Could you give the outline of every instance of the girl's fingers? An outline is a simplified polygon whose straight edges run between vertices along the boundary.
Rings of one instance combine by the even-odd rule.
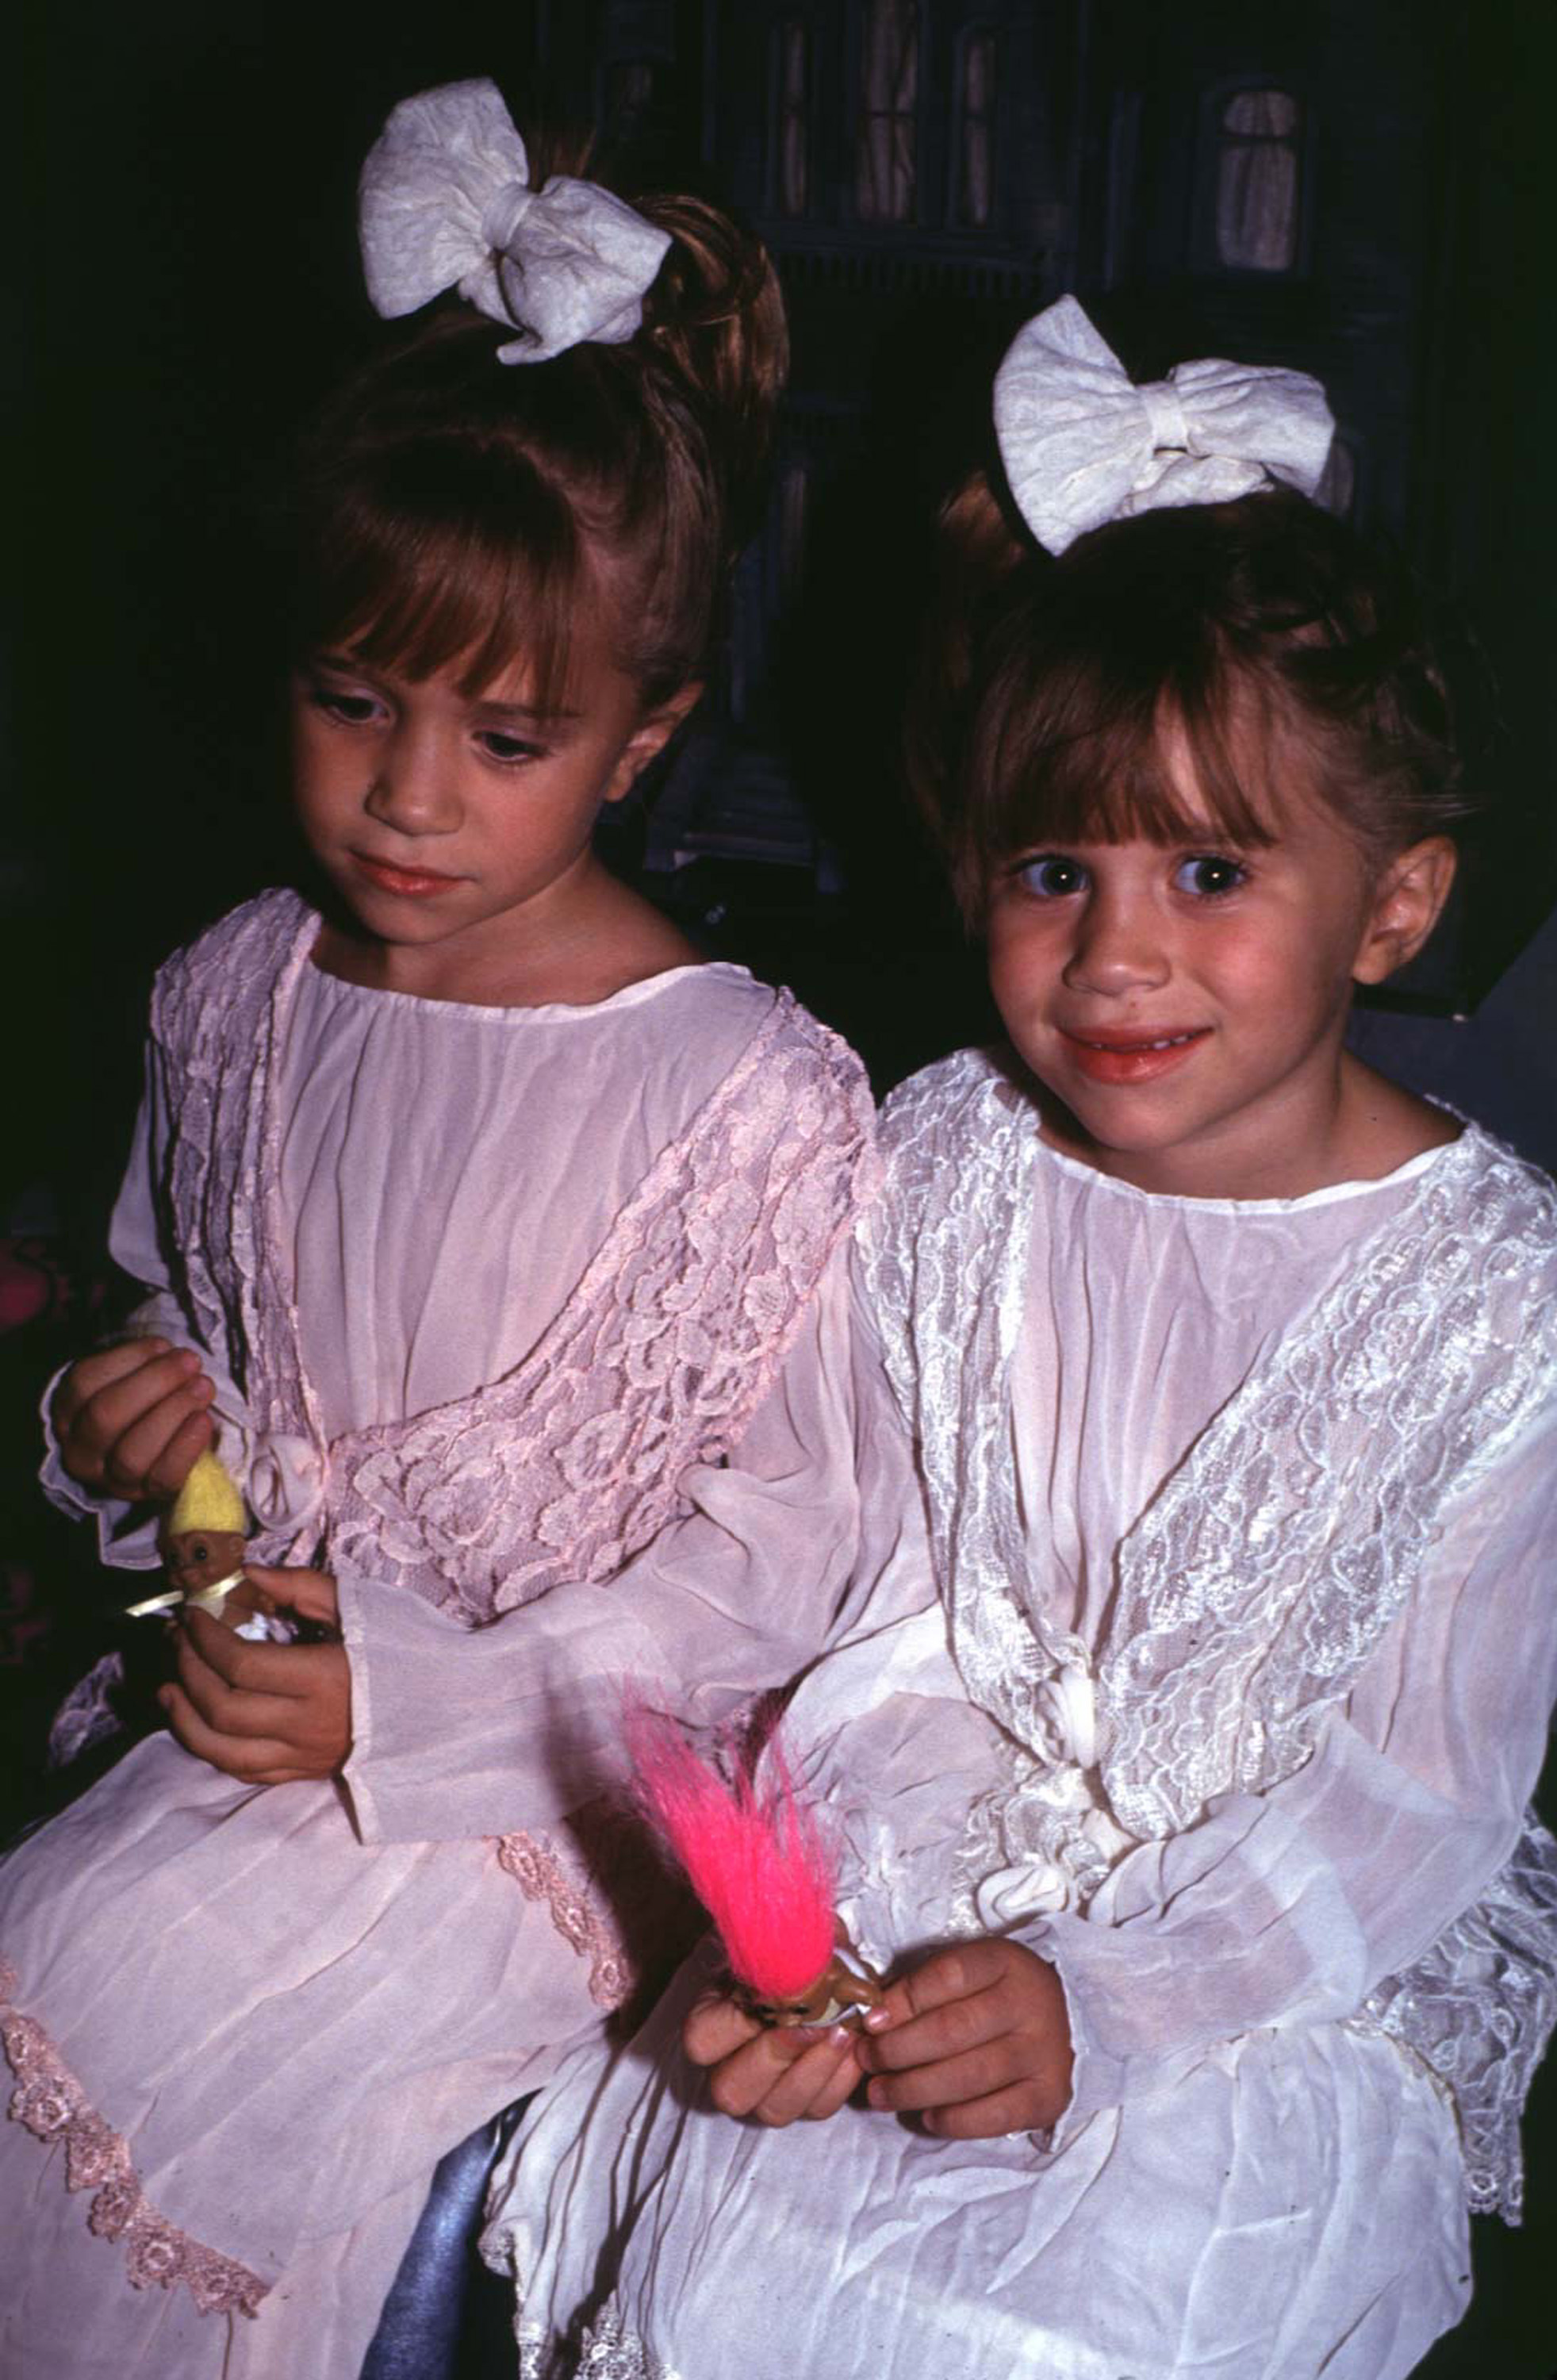
[[[246,1698],[281,1703],[311,1701],[319,1688],[320,1658],[339,1648],[282,1645],[241,1638],[210,1614],[187,1606],[179,1614],[180,1669],[187,1647],[200,1668]],[[278,1573],[247,1569],[244,1575],[271,1593],[267,1581]]]
[[[211,1396],[206,1395],[197,1410],[176,1427],[162,1451],[144,1474],[143,1491],[168,1500],[175,1500],[198,1457],[215,1442],[215,1424],[208,1409]]]
[[[977,2102],[1027,2078],[1032,2065],[1032,2046],[1014,2035],[1007,2035],[958,2055],[918,2065],[906,2071],[873,2077],[868,2087],[868,2103],[873,2108],[899,2113],[923,2111]]]
[[[757,2021],[737,2002],[719,1993],[702,1994],[689,2011],[682,2027],[682,2048],[691,2062],[700,2067],[713,2067],[754,2039],[762,2030]]]
[[[296,1768],[291,1750],[282,1742],[261,1738],[235,1738],[208,1724],[181,1685],[171,1683],[162,1688],[159,1697],[175,1737],[193,1755],[245,1783],[259,1784],[294,1780],[303,1773]]]
[[[820,2120],[837,2110],[833,2097],[840,2079],[848,2078],[841,2097],[847,2097],[860,2078],[852,2053],[853,2038],[839,2028],[831,2028],[818,2039],[813,2034],[793,2062],[780,2072],[770,2090],[752,2111],[758,2122],[778,2129],[802,2119]]]
[[[837,2060],[831,2081],[823,2081],[803,2112],[804,2119],[811,2121],[827,2120],[839,2112],[853,2095],[860,2084],[862,2078],[855,2049],[858,2042],[851,2040],[849,2048]]]
[[[53,1410],[56,1431],[63,1435],[84,1407],[103,1391],[171,1352],[165,1340],[151,1339],[127,1341],[74,1363],[64,1374],[54,1393]]]
[[[231,1685],[214,1664],[202,1658],[182,1628],[176,1632],[176,1663],[181,1694],[206,1727],[227,1740],[249,1742],[288,1742],[295,1706],[287,1698]],[[203,1615],[194,1615],[228,1638],[232,1633]],[[244,1640],[233,1639],[243,1649],[248,1649]]]
[[[918,2068],[972,2050],[1012,2031],[1011,2016],[994,1991],[983,1991],[944,2003],[894,2025],[890,2030],[869,2034],[862,2047],[862,2063],[870,2073],[881,2074]]]
[[[63,1439],[83,1405],[131,1372],[166,1354],[166,1340],[126,1340],[117,1347],[104,1347],[102,1354],[87,1354],[61,1374],[50,1410],[57,1435]]]
[[[766,2122],[787,2123],[803,2111],[822,2076],[815,2062],[791,2089],[789,2085],[791,2070],[818,2046],[815,2034],[794,2028],[764,2029],[710,2070],[709,2095],[722,2113],[738,2118],[754,2116]]]
[[[272,1567],[245,1563],[245,1575],[281,1605],[308,1619],[332,1624],[339,1621],[338,1599],[334,1577],[313,1569]]]
[[[113,1428],[102,1463],[105,1483],[127,1495],[175,1494],[194,1457],[212,1432],[205,1413],[214,1394],[212,1383],[198,1373],[182,1378],[122,1426]],[[179,1472],[176,1456],[170,1458],[173,1442],[194,1422],[194,1450]]]
[[[54,1419],[66,1469],[85,1483],[123,1485],[132,1475],[125,1470],[121,1441],[167,1398],[186,1399],[173,1423],[209,1400],[209,1385],[194,1399],[188,1393],[201,1378],[199,1359],[191,1351],[169,1350],[162,1342],[133,1342],[74,1366],[62,1382],[54,1400]],[[168,1433],[166,1429],[153,1438],[153,1453]]]
[[[341,1645],[280,1645],[244,1640],[204,1613],[186,1609],[178,1629],[180,1682],[209,1724],[233,1736],[277,1741],[285,1748],[289,1765],[300,1775],[317,1779],[335,1774],[349,1757],[352,1745],[350,1665]]]
[[[969,2140],[995,2138],[1019,2132],[1050,2129],[1063,2111],[1064,2101],[1053,2105],[1032,2082],[1026,2082],[973,2100],[930,2109],[924,2116],[925,2127],[938,2138]]]

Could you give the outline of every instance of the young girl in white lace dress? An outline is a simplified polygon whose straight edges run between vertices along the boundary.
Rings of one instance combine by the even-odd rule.
[[[996,384],[1004,487],[977,480],[948,512],[947,678],[961,730],[929,797],[958,890],[984,935],[1010,1049],[935,1065],[887,1103],[886,1196],[862,1226],[859,1333],[880,1351],[815,1428],[862,1444],[852,1524],[829,1520],[854,1577],[893,1575],[898,1615],[841,1639],[794,1695],[786,1739],[839,1837],[842,1915],[854,1943],[896,1980],[863,2034],[759,2031],[701,1953],[627,2052],[582,2051],[561,2070],[495,2196],[487,2252],[516,2279],[523,2373],[622,2380],[1044,2375],[1044,2380],[1396,2380],[1465,2305],[1468,2205],[1518,2210],[1518,2109],[1554,2009],[1557,1849],[1527,1815],[1557,1678],[1557,1209],[1550,1184],[1480,1131],[1368,1072],[1343,1044],[1353,984],[1381,982],[1423,944],[1449,887],[1456,785],[1440,690],[1391,575],[1311,503],[1329,426],[1312,382],[1208,363],[1138,393],[1071,300],[1021,334]]]
[[[663,1524],[763,1459],[761,1404],[796,1336],[841,1332],[840,1262],[873,1122],[858,1063],[789,998],[698,953],[596,861],[590,832],[691,708],[724,574],[750,508],[783,358],[783,318],[762,251],[700,201],[659,199],[639,212],[602,188],[530,164],[494,86],[467,83],[397,109],[364,174],[364,258],[380,313],[416,313],[455,281],[462,292],[393,334],[317,429],[299,502],[294,795],[322,892],[266,892],[168,963],[154,992],[145,1108],[112,1233],[116,1260],[148,1293],[128,1339],[72,1366],[54,1395],[55,1493],[98,1520],[109,1562],[154,1567],[156,1513],[213,1437],[258,1520],[252,1574],[284,1604],[338,1625],[339,1643],[247,1645],[199,1612],[184,1618],[161,1732],[10,1858],[0,1876],[0,2003],[16,2087],[0,2137],[0,2369],[16,2380],[355,2375],[438,2157],[537,2079],[628,1990],[608,1834],[575,1814],[624,1664],[650,1660],[719,1695],[787,1674],[827,1620],[803,1601],[725,1609],[653,1576],[619,1599],[607,1582]]]

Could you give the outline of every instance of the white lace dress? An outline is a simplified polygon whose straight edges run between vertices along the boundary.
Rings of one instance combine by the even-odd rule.
[[[1073,2103],[1054,2136],[955,2144],[861,2107],[776,2134],[719,2117],[675,2046],[681,2015],[711,1966],[703,1953],[627,2051],[574,2054],[551,2084],[495,2191],[486,2253],[516,2280],[522,2374],[631,2380],[1044,2375],[1046,2380],[1399,2380],[1462,2309],[1469,2284],[1466,2203],[1517,2208],[1517,2107],[1551,2017],[1557,1907],[1551,1844],[1524,1826],[1557,1682],[1556,1221],[1550,1186],[1475,1130],[1383,1180],[1254,1205],[1150,1197],[1044,1148],[1021,1088],[971,1055],[921,1077],[887,1111],[888,1178],[865,1270],[898,1419],[862,1475],[858,1565],[896,1564],[900,1617],[839,1646],[802,1685],[786,1723],[843,1841],[844,1913],[866,1950],[886,1959],[979,1928],[1010,1932],[1057,1964],[1077,2044]]]
[[[722,1495],[786,1460],[781,1400],[776,1459],[762,1401],[797,1332],[823,1349],[847,1334],[839,1263],[874,1123],[858,1062],[791,1002],[734,967],[680,968],[589,1008],[488,1009],[368,991],[325,978],[308,964],[319,921],[289,893],[242,909],[164,969],[154,1004],[150,1100],[113,1233],[117,1260],[154,1293],[144,1319],[199,1349],[217,1383],[223,1441],[261,1524],[260,1560],[320,1560],[337,1573],[352,1671],[354,1748],[343,1782],[247,1789],[155,1735],[0,1868],[0,2029],[17,2083],[0,2135],[0,2370],[11,2380],[354,2379],[437,2157],[546,2071],[561,2046],[597,2026],[630,1981],[608,1837],[574,1838],[572,1815],[614,1728],[623,1669],[670,1676],[717,1711],[791,1670],[833,1616],[791,1593],[728,1606],[652,1570],[620,1596],[611,1576],[674,1513],[693,1548]],[[107,1558],[134,1567],[157,1560],[144,1517],[110,1505],[99,1514]]]

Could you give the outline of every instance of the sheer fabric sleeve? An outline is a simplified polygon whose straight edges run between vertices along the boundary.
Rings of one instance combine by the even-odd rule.
[[[1049,1916],[1023,1929],[1023,1938],[1059,1968],[1078,2052],[1070,2124],[1092,2110],[1163,2089],[1213,2045],[1253,2029],[1351,2017],[1383,1977],[1411,1965],[1479,1896],[1513,1852],[1541,1763],[1557,1682],[1557,1605],[1551,1589],[1557,1535],[1557,1415],[1549,1414],[1491,1474],[1454,1500],[1406,1609],[1298,1773],[1263,1793],[1231,1793],[1212,1803],[1201,1824],[1126,1854],[1082,1913]]]
[[[115,1264],[142,1292],[122,1335],[160,1336],[174,1345],[196,1349],[216,1390],[212,1410],[218,1425],[218,1450],[233,1470],[245,1472],[249,1439],[243,1402],[221,1354],[201,1343],[175,1291],[165,1206],[161,1196],[169,1125],[162,1060],[154,1043],[147,1051],[144,1087],[127,1168],[110,1220],[109,1251]],[[156,1567],[161,1560],[156,1542],[160,1508],[95,1493],[71,1479],[63,1467],[52,1418],[53,1399],[67,1365],[48,1380],[41,1403],[45,1451],[39,1477],[49,1500],[73,1518],[92,1518],[97,1525],[100,1557],[109,1566],[139,1570]]]
[[[871,1324],[860,1310],[844,1251],[833,1257],[783,1370],[728,1463],[693,1468],[682,1484],[692,1509],[605,1585],[567,1584],[478,1629],[460,1627],[416,1597],[387,1593],[349,1572],[337,1580],[352,1671],[354,1746],[344,1779],[364,1841],[449,1839],[533,1830],[551,1824],[620,1776],[622,1689],[628,1681],[652,1691],[694,1723],[718,1723],[760,1689],[790,1681],[837,1637],[935,1599],[923,1534],[902,1524],[920,1505],[907,1436],[886,1385]]]

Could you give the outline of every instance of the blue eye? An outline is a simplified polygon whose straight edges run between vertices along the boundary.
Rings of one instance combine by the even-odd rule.
[[[1014,872],[1017,880],[1026,892],[1043,900],[1071,896],[1084,889],[1088,881],[1087,871],[1077,860],[1063,855],[1051,854],[1035,856],[1021,863]]]
[[[1201,854],[1183,858],[1176,868],[1173,880],[1175,889],[1202,899],[1215,899],[1237,890],[1248,880],[1248,870],[1241,863],[1224,855]]]

